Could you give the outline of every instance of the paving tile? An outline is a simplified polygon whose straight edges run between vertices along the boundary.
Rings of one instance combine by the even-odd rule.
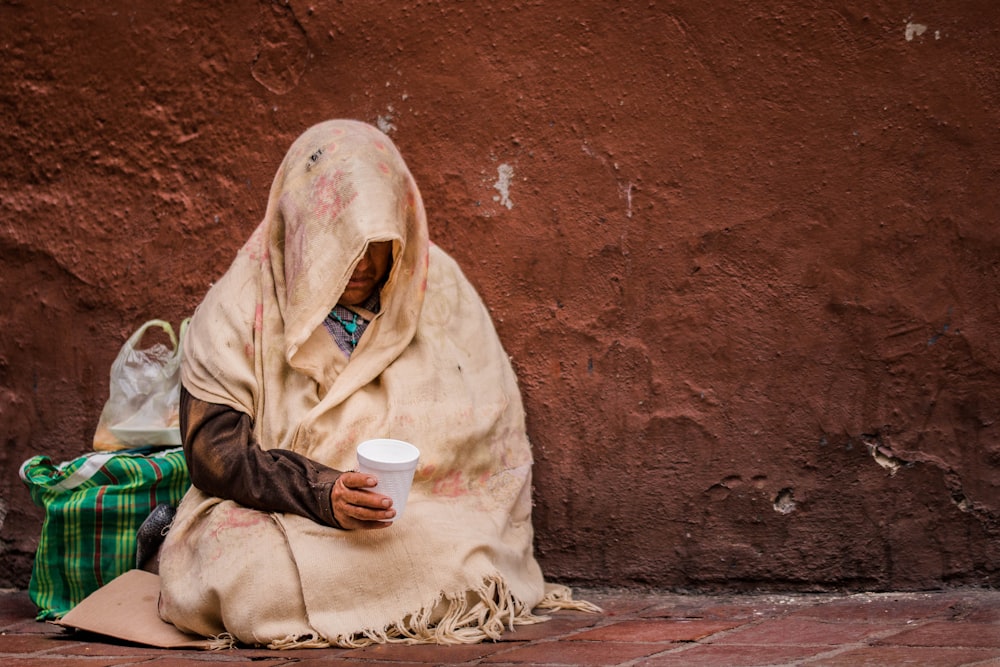
[[[876,633],[883,632],[890,626],[884,624],[871,622],[855,622],[835,623],[799,618],[788,618],[765,621],[759,625],[738,630],[712,641],[722,644],[756,644],[760,645],[783,644],[808,645],[829,645],[850,644]]]
[[[215,664],[227,667],[280,667],[284,665],[299,665],[297,661],[278,657],[268,660],[252,660],[230,655],[225,652],[204,651],[194,654],[188,654],[183,656],[165,655],[153,659],[143,658],[141,664],[145,666],[150,665],[156,667],[178,667],[205,666]],[[80,664],[85,666],[90,662]],[[67,663],[63,663],[67,667]]]
[[[973,591],[965,591],[955,609],[955,619],[978,623],[1000,623],[1000,597],[997,590],[977,590]]]
[[[978,608],[964,613],[961,618],[962,621],[977,623],[987,623],[1000,624],[1000,600],[994,606],[990,607]]]
[[[933,618],[947,618],[959,601],[957,596],[947,596],[923,594],[909,594],[879,595],[863,594],[845,599],[817,605],[794,612],[792,616],[837,621],[886,621],[917,620]]]
[[[155,648],[122,642],[117,642],[95,637],[85,641],[69,644],[56,650],[60,655],[89,657],[98,656],[127,656],[142,657],[147,659],[151,656],[159,655],[164,653],[164,649]],[[189,653],[194,654],[201,652],[189,651],[184,651],[185,654]],[[170,653],[175,654],[178,650],[171,650]]]
[[[653,605],[637,614],[644,618],[660,617],[687,618],[700,618],[722,620],[747,620],[786,615],[799,609],[823,604],[829,601],[828,596],[770,595],[741,595],[736,594],[710,597],[698,596],[686,596],[677,600],[666,600]]]
[[[455,645],[443,645],[425,644],[417,645],[389,644],[377,645],[349,651],[349,657],[358,660],[375,660],[385,662],[411,662],[433,664],[458,664],[481,659],[496,653],[509,650],[513,644],[503,643],[484,642],[477,644]]]
[[[508,630],[501,637],[499,641],[504,642],[519,642],[562,637],[580,630],[592,627],[603,620],[604,616],[579,612],[560,612],[552,615],[549,621],[535,624],[515,626],[514,630]]]
[[[68,634],[67,630],[52,623],[36,621],[32,619],[13,624],[4,628],[4,632],[8,633],[27,634],[52,635],[63,635]]]
[[[269,649],[262,647],[241,647],[230,649],[225,653],[231,653],[241,658],[256,659],[273,659],[277,657],[296,660],[318,658],[326,659],[349,656],[356,650],[336,647],[322,648],[307,648],[280,650]]]
[[[571,635],[567,638],[576,641],[665,642],[697,641],[710,635],[739,626],[739,623],[728,621],[682,620],[632,620],[615,623],[598,628]]]
[[[780,664],[797,664],[810,657],[830,650],[829,647],[783,646],[749,646],[713,644],[709,645],[699,645],[672,652],[660,654],[636,663],[636,667],[750,667]]]
[[[60,636],[36,634],[0,634],[0,654],[19,654],[58,650],[63,651],[69,646],[77,647],[82,645],[78,642],[69,642]]]
[[[963,647],[988,647],[1000,649],[1000,624],[986,623],[971,623],[956,621],[936,621],[883,638],[878,643],[883,644],[914,646]]]
[[[333,665],[351,665],[355,667],[424,667],[434,663],[412,662],[383,662],[366,660],[364,661],[359,661],[343,655],[330,655],[324,656],[317,652],[318,657],[298,659],[293,662],[287,664],[297,667],[327,667]],[[474,662],[470,665],[478,664]]]
[[[544,642],[520,647],[485,658],[480,664],[510,663],[514,664],[547,665],[571,665],[575,667],[608,666],[621,664],[662,651],[662,647],[655,644],[645,644],[621,642],[586,642],[569,641],[565,642]]]
[[[607,608],[603,614],[555,611],[550,622],[516,628],[497,642],[452,647],[390,645],[357,649],[297,649],[289,651],[243,648],[217,652],[154,649],[77,632],[33,620],[35,609],[24,593],[0,592],[0,624],[0,663],[5,667],[134,666],[171,667],[214,664],[277,667],[317,667],[353,664],[365,667],[427,667],[431,665],[589,665],[749,667],[755,665],[903,665],[1000,667],[1000,590],[957,589],[937,592],[836,595],[764,594],[681,595],[676,593],[578,592],[576,596]]]
[[[5,591],[0,594],[0,628],[3,628],[13,623],[18,623],[28,619],[33,619],[37,613],[37,609],[31,601],[26,591]]]
[[[123,667],[134,664],[147,664],[147,658],[137,659],[134,662],[115,657],[110,657],[87,659],[69,659],[62,657],[55,657],[46,656],[42,657],[3,657],[3,667],[109,667],[113,665],[117,667]]]
[[[653,595],[628,592],[591,592],[574,590],[574,598],[587,601],[600,607],[604,615],[611,616],[629,615],[658,604],[659,598]]]
[[[887,665],[925,667],[959,667],[967,665],[978,665],[993,658],[1000,660],[998,652],[988,649],[911,647],[896,647],[881,646],[861,648],[840,653],[834,656],[824,657],[804,663],[810,667],[883,667]]]

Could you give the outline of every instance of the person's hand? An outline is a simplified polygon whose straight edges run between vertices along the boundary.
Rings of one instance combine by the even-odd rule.
[[[361,529],[378,529],[388,527],[391,523],[383,522],[384,519],[392,519],[395,515],[395,510],[391,508],[392,502],[390,497],[368,490],[377,484],[377,480],[373,475],[356,472],[345,472],[339,476],[330,493],[334,516],[342,528],[350,530]]]

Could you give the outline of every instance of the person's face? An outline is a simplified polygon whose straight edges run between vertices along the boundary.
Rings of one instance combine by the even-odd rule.
[[[359,305],[368,299],[376,287],[385,275],[388,269],[391,257],[392,247],[391,241],[369,243],[364,255],[356,267],[339,300],[340,304],[351,306]]]

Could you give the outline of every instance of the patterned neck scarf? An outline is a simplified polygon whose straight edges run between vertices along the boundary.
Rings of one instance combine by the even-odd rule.
[[[370,321],[358,313],[338,303],[324,321],[324,325],[339,347],[350,357],[368,325]],[[375,289],[366,301],[359,308],[377,315],[380,308],[380,287]]]

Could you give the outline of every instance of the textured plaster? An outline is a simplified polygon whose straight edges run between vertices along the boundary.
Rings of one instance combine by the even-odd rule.
[[[107,392],[107,369],[127,335],[146,319],[187,317],[261,217],[272,174],[288,145],[306,126],[329,117],[354,117],[380,125],[401,147],[425,196],[433,240],[453,254],[482,293],[519,374],[535,450],[536,551],[549,577],[596,584],[703,588],[923,588],[952,583],[1000,584],[1000,229],[996,221],[1000,171],[999,5],[989,0],[956,3],[772,1],[730,3],[725,10],[703,1],[391,2],[240,2],[221,5],[82,1],[68,4],[0,3],[0,124],[4,132],[0,174],[0,586],[25,586],[41,519],[17,477],[17,466],[36,451],[64,460],[86,451]]]

